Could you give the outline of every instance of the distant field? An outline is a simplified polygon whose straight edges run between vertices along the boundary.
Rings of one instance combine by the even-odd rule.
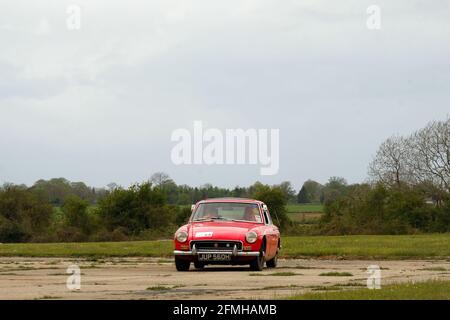
[[[323,205],[321,204],[288,204],[287,207],[287,212],[290,213],[322,213],[323,211]]]
[[[308,293],[303,295],[299,295],[291,297],[288,299],[301,300],[408,300],[412,299],[421,300],[450,300],[450,281],[425,281],[427,282],[411,283],[397,284],[385,286],[378,290],[370,290],[366,288],[354,290],[336,291],[329,291],[318,293]]]
[[[316,223],[318,222],[320,218],[323,214],[322,213],[304,212],[306,213],[288,213],[288,215],[291,220],[305,224],[309,224]]]
[[[405,259],[446,258],[450,257],[450,234],[430,234],[424,235],[376,236],[314,236],[282,237],[282,244],[281,257],[290,258],[313,257],[341,257],[347,259],[359,258],[370,259]],[[30,256],[45,257],[58,256],[62,257],[93,256],[144,256],[163,257],[172,255],[172,240],[159,240],[157,241],[102,242],[81,243],[17,244],[0,244],[0,256]]]
[[[313,223],[317,222],[320,217],[322,216],[323,212],[323,204],[288,204],[287,207],[287,213],[291,220],[296,221],[302,223]]]

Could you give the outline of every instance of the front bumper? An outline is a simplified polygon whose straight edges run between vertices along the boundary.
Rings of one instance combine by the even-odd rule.
[[[178,250],[174,250],[173,253],[176,256],[198,256],[199,253],[223,254],[231,254],[232,256],[243,257],[256,257],[260,255],[260,251],[226,251],[222,250],[218,251],[200,251],[194,250],[186,251]]]

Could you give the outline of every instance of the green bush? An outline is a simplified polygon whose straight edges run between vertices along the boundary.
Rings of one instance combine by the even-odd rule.
[[[92,230],[92,224],[89,217],[87,210],[89,203],[76,196],[71,195],[67,198],[62,208],[64,215],[64,224],[65,226],[77,229],[82,233],[86,235],[90,234]]]
[[[88,237],[85,233],[84,234],[80,228],[70,226],[66,226],[57,230],[57,237],[59,241],[64,242],[80,242],[87,241]]]
[[[190,217],[192,212],[190,207],[181,207],[178,211],[176,217],[176,221],[175,221],[177,225],[182,225],[186,223]]]
[[[108,231],[113,231],[120,227],[120,232],[127,236],[135,236],[144,230],[164,227],[170,225],[174,220],[176,209],[175,207],[167,205],[165,196],[160,190],[152,188],[151,183],[135,184],[128,189],[116,189],[100,201],[98,208],[98,213],[101,219],[101,221]]]
[[[380,184],[374,186],[366,185],[356,185],[349,188],[347,194],[325,203],[324,214],[319,223],[321,233],[330,235],[349,234],[403,234],[421,232],[445,232],[449,230],[450,218],[449,201],[444,207],[429,203],[423,193],[415,187],[405,186],[388,187]]]
[[[32,240],[35,237],[47,231],[51,223],[52,211],[52,206],[44,200],[36,195],[31,193],[25,188],[19,186],[5,185],[0,191],[0,241],[5,242],[19,242]]]
[[[268,206],[272,219],[274,224],[278,225],[283,231],[287,229],[293,224],[287,214],[286,206],[288,200],[285,193],[280,187],[277,187],[260,184],[255,184],[255,189],[252,194],[252,198],[262,201]]]
[[[10,221],[10,220],[0,217],[0,242],[10,243],[27,241],[29,239],[29,235],[28,235],[23,231],[18,223]]]

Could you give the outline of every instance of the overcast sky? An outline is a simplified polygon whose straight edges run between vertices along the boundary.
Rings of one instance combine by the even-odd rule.
[[[41,178],[62,177],[100,187],[113,181],[124,186],[147,179],[154,171],[165,171],[179,184],[200,185],[207,182],[222,186],[248,185],[258,180],[269,184],[289,180],[298,188],[308,177],[324,183],[331,176],[344,176],[350,183],[366,180],[368,164],[381,142],[393,134],[407,134],[433,120],[444,119],[450,112],[450,1],[316,1],[221,0],[137,1],[88,0],[82,1],[41,1],[1,0],[0,10],[0,181],[31,184]],[[170,152],[174,144],[170,139],[172,131],[178,128],[192,129],[194,120],[202,120],[205,126],[224,130],[228,128],[280,128],[280,169],[276,176],[260,176],[259,166],[175,166],[170,159]],[[81,6],[81,30],[68,30],[66,8],[72,4]],[[368,6],[374,4],[381,8],[381,30],[369,30],[366,25]]]

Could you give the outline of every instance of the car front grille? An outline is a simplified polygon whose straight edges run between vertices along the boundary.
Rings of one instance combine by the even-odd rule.
[[[237,250],[242,250],[242,243],[239,241],[191,241],[190,245],[192,250],[194,243],[196,248],[196,249],[200,251],[221,251],[219,250],[228,251],[233,250],[233,249],[236,244]]]

